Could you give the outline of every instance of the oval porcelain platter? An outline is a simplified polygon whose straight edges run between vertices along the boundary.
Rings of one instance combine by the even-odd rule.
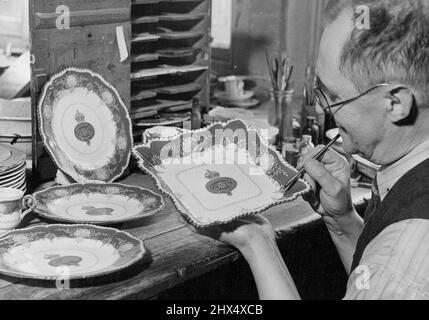
[[[311,190],[306,181],[300,180],[288,191],[284,187],[298,171],[283,160],[281,155],[264,140],[257,130],[253,129],[241,120],[234,120],[227,123],[218,123],[204,129],[185,133],[179,136],[169,139],[152,141],[147,144],[133,147],[133,155],[138,161],[139,167],[154,178],[160,190],[171,197],[178,210],[194,224],[198,227],[207,227],[212,225],[225,224],[243,217],[260,213],[272,207],[292,201]]]
[[[138,220],[155,214],[164,208],[165,204],[163,197],[147,189],[114,183],[102,184],[91,183],[89,184],[74,184],[66,186],[58,186],[34,193],[33,195],[37,201],[37,205],[34,211],[41,216],[52,220],[70,223],[79,223],[103,225],[109,225]]]
[[[132,144],[132,126],[128,111],[115,88],[107,82],[99,75],[89,70],[69,68],[51,78],[45,86],[38,106],[39,124],[40,130],[44,144],[59,168],[60,168],[77,182],[82,183],[99,181],[111,182],[120,177],[128,165],[130,157]]]
[[[32,279],[50,280],[67,279],[71,280],[106,275],[121,270],[130,266],[142,259],[145,253],[143,242],[127,233],[115,229],[86,225],[45,225],[36,226],[25,229],[11,231],[0,239],[0,273],[14,277]]]

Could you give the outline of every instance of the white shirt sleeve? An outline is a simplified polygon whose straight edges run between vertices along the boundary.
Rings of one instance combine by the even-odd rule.
[[[390,226],[377,236],[366,248],[360,262],[360,266],[354,270],[349,279],[345,300],[429,300],[429,220],[412,219],[400,222]]]

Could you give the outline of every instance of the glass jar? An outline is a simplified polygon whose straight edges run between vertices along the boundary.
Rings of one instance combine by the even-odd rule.
[[[273,125],[279,129],[278,139],[276,145],[280,151],[282,148],[283,139],[287,137],[293,137],[293,111],[291,107],[288,108],[288,97],[290,97],[290,93],[286,91],[272,91],[271,96],[273,103],[273,107],[270,112],[270,121]]]

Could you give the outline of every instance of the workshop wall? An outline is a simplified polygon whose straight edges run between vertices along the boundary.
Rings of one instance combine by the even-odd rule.
[[[12,50],[22,52],[29,49],[29,14],[28,10],[29,4],[29,0],[0,0],[0,50],[6,50],[7,44],[12,43]]]
[[[230,61],[213,61],[214,70],[222,74],[235,74],[239,75],[250,74],[260,79],[259,84],[265,83],[269,86],[269,75],[265,60],[265,48],[273,55],[283,51],[287,50],[295,67],[293,79],[296,94],[300,94],[304,80],[306,66],[311,56],[317,56],[317,51],[319,39],[322,29],[322,21],[323,9],[327,1],[311,0],[233,0],[232,43]]]

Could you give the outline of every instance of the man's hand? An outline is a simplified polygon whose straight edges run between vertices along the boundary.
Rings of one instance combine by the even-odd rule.
[[[311,184],[313,192],[308,195],[305,199],[309,202],[317,213],[321,214],[329,231],[347,272],[351,270],[352,261],[357,242],[363,227],[363,221],[354,209],[351,196],[350,179],[350,169],[347,160],[334,151],[328,150],[320,162],[312,159],[324,146],[319,146],[304,156],[303,165],[307,173],[304,179]]]
[[[304,167],[307,173],[304,178],[311,186],[313,191],[308,195],[305,198],[312,206],[315,211],[326,218],[331,218],[337,221],[354,211],[351,197],[350,180],[350,168],[346,159],[334,151],[328,150],[320,162],[312,159],[324,146],[319,146],[306,154],[300,165]]]
[[[261,300],[295,300],[300,299],[300,297],[293,280],[278,248],[276,242],[274,230],[268,220],[262,216],[250,216],[226,225],[206,228],[198,228],[188,225],[191,230],[198,233],[226,243],[238,249],[246,260],[251,268],[258,290],[259,296]]]
[[[193,231],[197,233],[225,243],[232,246],[241,251],[251,248],[254,244],[263,239],[268,239],[275,240],[275,232],[268,220],[262,216],[257,215],[248,217],[238,220],[226,225],[216,226],[205,228],[197,228],[188,224],[188,227]]]

